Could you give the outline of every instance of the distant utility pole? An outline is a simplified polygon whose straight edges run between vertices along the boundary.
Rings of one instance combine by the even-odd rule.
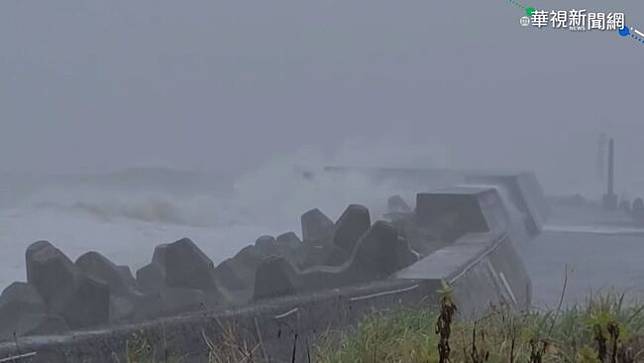
[[[607,190],[603,197],[603,205],[604,209],[609,210],[616,210],[618,205],[617,196],[614,191],[614,139],[610,138],[609,142],[608,153],[608,165],[607,186]]]

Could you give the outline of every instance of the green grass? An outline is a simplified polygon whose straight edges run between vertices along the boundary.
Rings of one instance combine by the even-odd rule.
[[[457,321],[452,323],[448,341],[451,349],[449,362],[593,362],[618,362],[622,363],[644,361],[644,351],[640,339],[644,334],[644,306],[637,304],[624,304],[624,295],[603,295],[588,300],[585,304],[560,310],[524,313],[517,313],[502,307],[492,308],[489,314],[476,321]],[[434,309],[417,309],[413,310],[401,310],[387,314],[372,315],[366,319],[353,331],[339,334],[331,334],[321,341],[316,354],[316,362],[328,363],[351,362],[361,363],[382,362],[402,362],[409,363],[441,362],[438,351],[439,337],[436,330],[439,313]]]
[[[444,292],[440,305],[436,308],[401,309],[367,316],[355,329],[339,332],[331,332],[322,337],[314,348],[314,362],[321,363],[442,363],[522,362],[539,363],[553,362],[576,363],[621,363],[644,362],[644,305],[637,303],[626,304],[624,295],[608,294],[591,297],[586,303],[568,308],[520,313],[504,307],[491,307],[489,313],[476,321],[451,320],[452,306],[451,293],[447,288]],[[261,347],[242,341],[235,326],[222,326],[225,333],[213,340],[203,333],[204,347],[209,353],[209,363],[247,362],[259,362]],[[128,341],[126,355],[128,363],[153,363],[158,354],[143,334],[136,334]],[[164,362],[174,363],[187,362],[185,358],[170,355]],[[440,357],[439,346],[444,350],[449,346],[449,356]]]

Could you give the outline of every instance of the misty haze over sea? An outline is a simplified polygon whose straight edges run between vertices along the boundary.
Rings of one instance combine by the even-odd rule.
[[[388,196],[401,193],[412,205],[417,190],[433,186],[399,186],[370,180],[365,176],[356,174],[336,175],[322,172],[325,165],[335,162],[308,150],[293,156],[272,160],[261,167],[235,178],[231,176],[157,168],[136,168],[100,174],[70,174],[48,175],[6,174],[1,189],[0,220],[4,221],[0,233],[0,245],[3,251],[0,255],[0,286],[5,286],[15,280],[24,280],[24,251],[29,244],[38,240],[49,240],[74,259],[88,250],[99,251],[117,263],[130,265],[134,270],[148,262],[156,245],[187,237],[192,239],[217,263],[265,234],[277,235],[292,230],[301,236],[299,215],[312,208],[319,208],[335,220],[349,203],[361,203],[370,207],[374,219],[383,214]],[[396,159],[407,161],[402,166],[412,166],[411,162],[442,166],[440,160],[432,161],[429,155],[417,155],[411,150],[388,150],[379,159],[386,166]],[[359,159],[364,156],[356,152],[345,160],[352,165],[370,165]]]

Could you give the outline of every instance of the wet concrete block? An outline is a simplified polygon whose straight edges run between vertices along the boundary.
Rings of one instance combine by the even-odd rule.
[[[47,305],[51,305],[55,303],[57,298],[70,295],[73,291],[78,271],[71,260],[59,250],[46,241],[39,241],[34,243],[27,248],[26,255],[27,280],[37,291]]]
[[[300,269],[304,269],[324,265],[331,259],[332,263],[335,259],[329,257],[333,252],[334,250],[339,249],[330,244],[317,244],[307,241],[303,241],[299,254],[299,261],[297,265]],[[345,257],[345,254],[340,255]]]
[[[268,256],[277,254],[277,247],[275,237],[267,235],[263,235],[258,238],[255,242],[255,246],[258,253],[265,256]]]
[[[397,261],[399,268],[403,268],[408,266],[418,261],[421,257],[421,255],[413,249],[407,239],[399,235],[395,253]]]
[[[316,208],[308,211],[303,214],[300,219],[301,220],[302,238],[303,241],[324,241],[329,240],[332,238],[335,226],[332,220],[319,210]]]
[[[137,270],[136,277],[137,283],[142,292],[150,292],[157,291],[164,286],[165,282],[165,272],[161,266],[154,264],[149,264]]]
[[[286,232],[276,237],[277,255],[285,258],[294,265],[299,265],[305,258],[305,252],[304,248],[303,243],[297,235],[293,232]]]
[[[282,246],[286,247],[290,249],[296,249],[300,247],[302,242],[295,232],[290,231],[292,232],[287,232],[277,236],[276,239],[276,243],[278,246]]]
[[[335,231],[333,241],[334,245],[350,253],[352,252],[358,239],[368,230],[371,224],[370,219],[370,215],[368,209],[361,205],[353,204],[348,206],[335,224]]]
[[[429,228],[435,231],[441,240],[448,242],[452,242],[468,233],[481,233],[488,232],[494,229],[507,230],[508,223],[507,216],[497,215],[504,213],[503,206],[496,190],[492,187],[484,187],[463,186],[442,189],[428,193],[418,193],[415,212],[417,224],[421,228]],[[490,208],[489,201],[494,201],[498,208]]]
[[[168,245],[165,252],[165,261],[164,265],[166,286],[170,287],[196,289],[207,291],[216,291],[217,287],[214,275],[214,263],[198,248],[194,242],[187,238],[184,238]]]
[[[152,292],[157,291],[165,285],[166,274],[165,267],[165,259],[168,244],[162,244],[155,247],[151,263],[137,270],[136,275],[137,284],[140,290],[147,292]]]
[[[407,266],[414,261],[414,254],[410,249],[405,239],[400,239],[396,230],[391,224],[383,221],[377,221],[362,237],[358,243],[349,268],[349,271],[363,276],[365,280],[374,280],[384,278]]]
[[[258,267],[266,256],[265,256],[254,246],[247,246],[238,252],[232,259],[232,263],[231,265],[238,277],[244,281],[246,286],[250,287],[254,286],[255,273]]]
[[[165,287],[158,291],[146,295],[137,303],[135,315],[137,320],[143,320],[172,315],[203,310],[213,306],[213,298],[207,293],[202,290],[186,288],[179,288]]]
[[[318,265],[329,266],[339,266],[343,264],[351,258],[352,252],[335,246],[329,246],[325,248],[324,255],[325,255],[324,259],[322,263],[318,263]]]
[[[75,265],[86,275],[96,280],[103,282],[108,285],[112,294],[125,296],[138,294],[136,282],[132,277],[128,267],[124,266],[119,267],[104,256],[97,252],[91,251],[82,255],[76,260]]]
[[[5,341],[12,341],[15,337],[39,335],[62,334],[68,332],[70,329],[64,319],[60,316],[41,313],[26,313],[13,316],[8,319],[0,318],[1,325],[0,326],[0,342]]]
[[[292,295],[296,293],[296,285],[295,281],[297,273],[293,267],[285,258],[279,257],[270,257],[262,262],[262,264],[258,267],[255,280],[253,300],[258,300],[282,296]]]
[[[418,193],[416,203],[416,217],[419,223],[426,225],[436,224],[438,222],[449,223],[450,226],[456,227],[460,226],[464,233],[469,232],[485,232],[490,231],[483,215],[476,196],[471,189],[461,188],[450,188],[429,193]]]
[[[75,288],[73,293],[60,309],[60,313],[65,319],[69,326],[73,329],[99,326],[108,323],[109,319],[110,303],[110,291],[108,285],[81,274],[75,284]]]
[[[235,261],[231,258],[229,258],[220,263],[215,269],[215,278],[219,285],[229,290],[234,291],[243,290],[249,288],[248,284],[243,278],[238,275],[238,266],[235,266]]]
[[[143,297],[143,295],[131,296],[115,295],[111,295],[109,301],[109,309],[110,323],[115,323],[128,322],[134,319],[136,311],[136,306]]]
[[[43,313],[46,311],[46,306],[44,301],[33,286],[24,282],[14,282],[2,291],[0,295],[0,309],[8,309],[13,313],[18,314],[22,312]]]
[[[404,268],[417,261],[419,257],[417,253],[410,249],[406,239],[400,237],[396,229],[388,222],[378,221],[360,238],[353,253],[343,264],[336,266],[318,266],[302,270],[287,266],[283,261],[273,262],[273,276],[279,276],[284,280],[284,284],[292,284],[297,292],[312,291],[335,288],[379,280],[387,278],[399,270]],[[291,291],[285,287],[284,291]],[[277,277],[272,281],[278,281]],[[270,285],[265,289],[270,289]]]
[[[136,279],[135,279],[129,266],[125,265],[117,265],[117,269],[119,273],[127,284],[134,286],[138,286],[137,285]]]
[[[505,190],[513,207],[517,209],[523,219],[524,227],[528,234],[534,237],[540,233],[550,213],[549,207],[540,184],[534,174],[530,172],[517,172],[519,173],[497,174],[489,174],[475,173],[466,176],[466,183],[495,185]]]
[[[46,241],[41,241],[30,245],[26,252],[27,268],[27,277],[28,283],[34,286],[52,314],[61,315],[65,320],[70,328],[79,328],[99,325],[109,322],[109,297],[110,293],[108,284],[97,281],[83,274],[62,252]]]
[[[69,329],[61,316],[53,316],[47,313],[47,308],[43,300],[33,286],[23,282],[15,282],[4,289],[0,297],[0,341],[14,339],[14,333],[16,337],[27,335],[42,333],[62,333]]]

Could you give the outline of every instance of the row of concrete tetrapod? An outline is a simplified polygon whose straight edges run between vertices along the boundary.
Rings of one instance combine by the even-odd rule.
[[[303,242],[293,231],[276,237],[263,236],[231,258],[225,260],[215,267],[211,259],[202,252],[194,242],[186,238],[156,247],[151,262],[132,275],[128,266],[117,265],[99,253],[93,251],[82,255],[74,262],[51,243],[44,241],[35,242],[26,250],[27,282],[16,282],[6,288],[0,296],[0,341],[24,335],[59,333],[117,323],[134,322],[199,310],[245,305],[257,300],[329,288],[334,288],[386,278],[394,272],[416,261],[419,255],[409,248],[407,242],[390,223],[379,221],[372,225],[368,209],[360,205],[350,205],[335,223],[316,208],[307,212],[301,216]]]
[[[505,213],[498,210],[499,195],[490,188],[457,188],[418,195],[415,210],[400,203],[400,197],[390,199],[391,223],[380,221],[371,224],[368,209],[357,205],[349,206],[335,224],[316,209],[302,215],[302,241],[292,232],[276,238],[265,236],[215,267],[191,240],[185,239],[157,247],[151,263],[132,276],[127,268],[117,266],[96,253],[88,253],[73,263],[54,247],[44,242],[35,243],[28,251],[27,258],[40,273],[28,273],[28,282],[13,284],[30,293],[4,293],[0,299],[0,319],[7,301],[13,301],[14,310],[28,294],[35,302],[33,312],[35,323],[27,334],[76,329],[104,325],[110,322],[130,322],[200,310],[199,315],[192,314],[95,333],[75,333],[72,339],[22,339],[19,346],[0,344],[0,358],[10,353],[33,350],[49,360],[32,361],[110,361],[110,354],[124,351],[124,344],[133,332],[145,329],[146,336],[178,353],[193,354],[204,359],[203,331],[218,335],[221,321],[228,320],[254,329],[243,338],[264,340],[265,356],[286,358],[292,347],[292,339],[307,342],[325,329],[341,327],[354,322],[365,313],[403,303],[412,304],[431,301],[443,279],[453,284],[463,312],[501,301],[523,308],[529,305],[530,297],[529,279],[506,228]],[[280,322],[293,319],[287,335]],[[50,290],[48,286],[62,286],[71,288]],[[65,355],[63,360],[44,354]],[[54,280],[54,276],[66,276],[64,280]],[[80,306],[77,301],[92,304]],[[429,206],[439,203],[440,209]],[[90,293],[94,298],[84,299]]]

